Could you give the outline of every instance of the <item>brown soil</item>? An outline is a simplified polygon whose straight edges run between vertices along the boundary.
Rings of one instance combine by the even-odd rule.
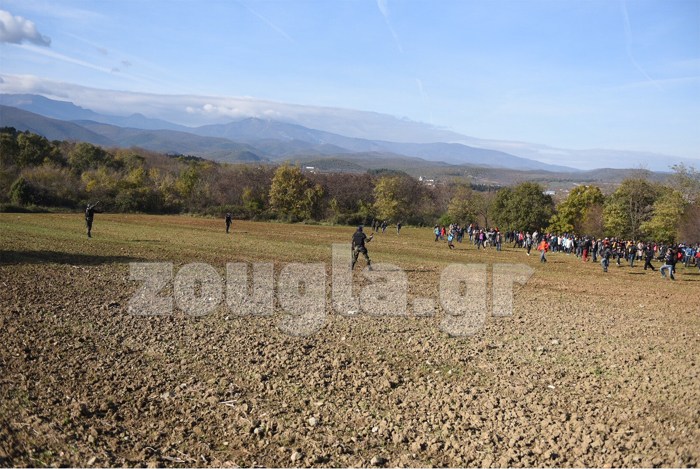
[[[225,261],[284,258],[275,269],[292,260],[330,261],[330,242],[346,241],[353,229],[236,223],[232,238],[224,238],[218,222],[176,218],[100,216],[96,221],[95,238],[88,243],[78,231],[62,237],[41,227],[71,227],[79,217],[33,216],[0,219],[0,227],[7,236],[0,243],[0,466],[580,466],[697,466],[700,460],[700,385],[697,360],[700,355],[699,270],[680,267],[675,284],[640,268],[614,267],[604,276],[597,265],[582,265],[574,256],[553,253],[544,267],[521,251],[478,252],[463,244],[451,253],[443,243],[433,243],[430,230],[406,229],[401,238],[387,236],[368,246],[375,261],[396,263],[408,271],[409,297],[437,297],[437,279],[448,262],[515,262],[528,264],[537,271],[525,286],[517,288],[512,317],[488,318],[484,329],[471,337],[450,337],[439,329],[442,312],[433,317],[386,317],[329,315],[323,329],[308,337],[287,336],[277,328],[278,317],[235,316],[223,307],[204,317],[190,317],[178,312],[170,316],[144,317],[127,314],[127,303],[140,283],[130,280],[127,261],[175,261],[175,269],[187,262],[206,261],[222,272]],[[221,238],[222,250],[198,251],[188,240],[193,229]],[[237,239],[258,247],[256,252],[229,247]],[[167,221],[172,252],[158,235]],[[293,243],[292,254],[279,252],[276,243]],[[356,289],[367,283],[355,272]]]

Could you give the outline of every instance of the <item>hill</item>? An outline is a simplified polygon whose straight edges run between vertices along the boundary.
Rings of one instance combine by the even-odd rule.
[[[214,124],[195,127],[186,127],[136,114],[128,117],[105,116],[67,102],[51,100],[42,96],[28,95],[0,95],[0,103],[13,105],[46,117],[62,119],[78,124],[112,140],[113,144],[122,147],[133,146],[135,141],[143,148],[161,152],[184,151],[201,156],[234,161],[238,160],[238,154],[243,151],[254,154],[261,160],[286,159],[300,157],[359,153],[376,155],[389,154],[395,159],[403,157],[416,158],[442,163],[461,165],[466,164],[529,170],[576,171],[572,168],[542,163],[531,159],[523,158],[501,151],[473,147],[460,143],[406,143],[358,138],[310,128],[296,124],[266,119],[248,118],[224,124]],[[34,125],[33,130],[43,135],[40,126]],[[107,126],[121,127],[129,131],[118,131]],[[69,133],[63,137],[70,140],[75,138]]]

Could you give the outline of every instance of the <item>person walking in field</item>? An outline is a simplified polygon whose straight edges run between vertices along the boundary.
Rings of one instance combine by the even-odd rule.
[[[636,254],[637,250],[635,243],[632,241],[628,241],[626,248],[626,251],[627,259],[631,268],[635,267],[634,266],[634,262],[636,258]]]
[[[669,247],[666,252],[664,259],[664,265],[660,269],[660,271],[662,278],[666,278],[665,270],[669,272],[669,277],[671,280],[675,280],[674,273],[677,260],[676,252],[673,248]]]
[[[597,259],[600,246],[600,241],[595,238],[593,238],[591,242],[591,245],[590,252],[592,256],[592,261],[593,263],[597,263]]]
[[[648,268],[655,272],[656,268],[651,263],[654,257],[654,251],[653,246],[649,243],[648,242],[644,249],[644,259],[645,261],[643,269],[647,271]]]
[[[398,222],[396,226],[397,230],[397,235],[399,235],[402,227],[402,223],[400,222]]]
[[[95,211],[95,207],[101,202],[97,201],[96,203],[92,205],[88,204],[85,211],[85,217],[87,232],[87,237],[91,238],[91,233],[94,217]]]
[[[539,244],[537,249],[541,252],[540,261],[542,263],[546,263],[547,261],[546,257],[546,253],[549,249],[549,245],[546,240],[547,239],[543,239]]]
[[[372,270],[371,263],[365,244],[369,242],[374,238],[372,233],[368,238],[363,231],[363,228],[360,224],[357,229],[352,238],[352,256],[351,271],[354,267],[360,254],[363,254],[366,260],[367,264],[369,270]]]
[[[590,252],[592,243],[590,238],[586,237],[582,245],[582,260],[583,262],[587,262],[589,253]]]
[[[532,248],[533,242],[533,240],[529,232],[528,231],[524,239],[524,243],[526,247],[527,251],[527,255],[530,256],[530,252]]]
[[[610,264],[610,258],[612,255],[612,251],[609,245],[604,245],[604,248],[601,257],[602,257],[601,261],[601,265],[603,269],[603,272],[608,272],[609,262]]]
[[[225,220],[226,228],[226,232],[228,235],[232,222],[232,216],[230,212],[228,213],[226,213]]]

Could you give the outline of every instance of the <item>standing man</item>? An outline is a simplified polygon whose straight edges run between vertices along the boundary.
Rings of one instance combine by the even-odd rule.
[[[651,263],[654,257],[654,251],[653,247],[651,243],[647,243],[644,249],[644,260],[645,258],[644,270],[650,269],[654,272],[656,270],[652,264]]]
[[[85,218],[87,230],[87,236],[91,239],[91,231],[94,218],[95,211],[95,207],[101,202],[97,201],[96,203],[92,205],[88,204],[85,211]]]
[[[626,249],[626,252],[629,264],[632,269],[634,267],[634,263],[636,256],[636,246],[634,242],[632,241],[628,241]]]
[[[226,232],[228,235],[230,227],[232,223],[232,216],[230,212],[228,212],[225,217],[226,228]]]
[[[588,255],[591,249],[592,242],[590,238],[586,237],[583,242],[582,257],[582,261],[587,263],[588,259]]]
[[[549,249],[549,245],[546,240],[546,239],[543,238],[541,242],[539,244],[537,249],[541,252],[540,261],[542,263],[546,263],[547,261],[546,257],[546,253]]]
[[[369,242],[374,238],[372,233],[368,238],[363,232],[363,228],[360,224],[357,229],[352,238],[352,257],[351,270],[353,269],[357,261],[359,255],[361,252],[364,256],[367,262],[368,269],[372,271],[371,263],[365,244]]]
[[[612,252],[610,246],[605,244],[604,245],[603,251],[601,255],[602,259],[601,258],[601,263],[603,270],[603,272],[608,272],[608,269],[610,261],[610,257],[612,256]]]
[[[402,227],[402,223],[399,221],[397,224],[397,235],[399,235]]]

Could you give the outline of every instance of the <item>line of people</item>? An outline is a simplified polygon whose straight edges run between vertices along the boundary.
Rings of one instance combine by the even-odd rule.
[[[382,234],[385,233],[388,226],[388,222],[386,220],[382,221],[378,220],[379,219],[374,219],[371,224],[372,232],[376,233],[381,231]],[[396,225],[396,230],[398,236],[403,226],[400,220]]]
[[[675,279],[676,264],[681,263],[686,267],[696,266],[700,271],[700,243],[693,244],[685,243],[668,245],[663,243],[623,240],[612,237],[598,238],[591,236],[579,236],[566,233],[561,235],[552,233],[546,234],[516,230],[501,232],[496,228],[481,229],[476,223],[465,226],[456,223],[446,226],[434,225],[435,242],[447,240],[448,248],[455,249],[454,240],[460,243],[467,237],[478,249],[492,247],[500,251],[504,243],[512,243],[513,248],[522,248],[530,255],[533,248],[540,253],[540,262],[547,263],[546,253],[551,252],[564,253],[568,255],[574,254],[584,262],[600,262],[603,272],[607,272],[612,258],[619,267],[623,261],[634,267],[635,262],[644,262],[642,269],[656,271],[653,261],[663,262],[659,270],[663,278]]]
[[[455,249],[454,240],[461,244],[466,237],[479,249],[493,247],[498,251],[502,250],[503,239],[503,235],[497,228],[491,229],[481,229],[478,225],[472,224],[465,227],[455,223],[448,226],[434,225],[433,232],[435,236],[435,242],[447,240],[449,249]]]
[[[505,234],[507,241],[513,240],[513,247],[521,247],[527,249],[528,256],[532,245],[538,245],[538,250],[543,251],[542,258],[545,263],[544,252],[550,251],[576,255],[583,262],[597,262],[599,257],[603,272],[607,272],[612,258],[616,261],[617,266],[621,266],[623,261],[628,263],[633,268],[636,261],[644,261],[643,269],[657,271],[652,262],[661,260],[663,264],[659,270],[663,278],[675,279],[676,263],[683,263],[686,268],[695,265],[700,271],[700,242],[693,245],[688,243],[672,244],[626,240],[614,238],[598,238],[590,236],[585,236],[548,234],[542,236],[537,233],[510,232]]]

